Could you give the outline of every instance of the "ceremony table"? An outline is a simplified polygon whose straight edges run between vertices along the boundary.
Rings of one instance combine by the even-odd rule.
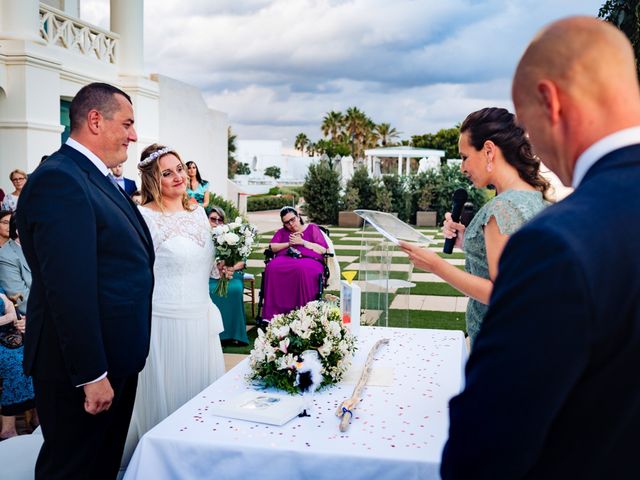
[[[313,395],[310,417],[297,417],[281,427],[215,416],[209,411],[211,407],[257,387],[245,380],[250,367],[247,358],[146,434],[139,442],[124,479],[243,479],[252,478],[281,480],[286,479],[427,479],[438,478],[441,453],[448,434],[448,400],[462,390],[464,380],[463,371],[467,353],[463,333],[459,331],[373,327],[361,327],[354,364],[363,365],[371,347],[381,338],[389,338],[390,343],[378,351],[373,367],[393,370],[393,382],[387,386],[366,386],[348,430],[342,434],[338,427],[340,419],[335,415],[337,407],[353,393],[354,383],[343,382]]]

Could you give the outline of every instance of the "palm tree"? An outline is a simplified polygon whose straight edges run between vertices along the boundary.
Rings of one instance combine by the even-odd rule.
[[[309,156],[314,157],[318,151],[318,147],[317,143],[309,141],[309,142],[307,145],[307,152]]]
[[[388,123],[382,123],[375,126],[375,131],[383,147],[386,147],[390,140],[395,138],[399,138],[399,132]]]
[[[370,144],[369,139],[375,125],[365,114],[356,107],[351,107],[347,109],[343,123],[344,133],[351,146],[352,154],[355,158],[362,158],[364,155],[364,148]]]
[[[309,144],[309,139],[306,135],[305,133],[299,133],[296,137],[294,145],[295,149],[301,151],[301,156],[305,155],[304,154],[305,147]]]
[[[336,143],[342,127],[343,119],[343,113],[335,111],[329,111],[323,119],[321,127],[322,132],[325,137],[330,137],[332,142]]]

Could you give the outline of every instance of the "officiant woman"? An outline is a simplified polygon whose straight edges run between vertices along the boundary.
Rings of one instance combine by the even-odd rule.
[[[498,269],[498,261],[509,236],[545,207],[549,203],[544,199],[550,184],[539,173],[540,161],[533,153],[527,135],[521,126],[517,124],[513,114],[502,108],[485,108],[468,115],[460,127],[459,147],[462,173],[479,189],[492,185],[496,188],[496,196],[481,208],[466,229],[464,225],[452,221],[450,213],[446,213],[443,231],[445,238],[456,238],[455,246],[465,250],[465,271],[461,270],[430,250],[403,241],[399,244],[418,268],[434,273],[459,291],[470,297],[466,314],[466,326],[472,347],[488,308],[489,300]]]
[[[269,247],[276,255],[265,267],[263,320],[270,321],[274,315],[287,313],[316,299],[320,291],[320,284],[323,273],[323,254],[327,252],[328,246],[319,227],[312,223],[304,223],[295,208],[286,206],[280,212],[283,227],[276,232],[271,241]]]

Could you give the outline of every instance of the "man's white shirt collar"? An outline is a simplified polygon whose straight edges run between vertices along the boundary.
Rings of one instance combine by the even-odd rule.
[[[109,168],[105,164],[102,160],[87,148],[83,145],[72,138],[70,136],[65,143],[70,147],[78,151],[86,156],[99,170],[106,177],[110,172]]]
[[[640,144],[640,126],[637,126],[618,131],[603,138],[593,144],[580,155],[575,165],[572,182],[572,187],[577,188],[590,168],[601,158],[611,152],[621,148],[636,144]]]

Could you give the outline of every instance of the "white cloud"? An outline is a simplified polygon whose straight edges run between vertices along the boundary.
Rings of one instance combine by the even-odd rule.
[[[211,107],[228,112],[233,127],[241,138],[286,139],[291,144],[296,133],[304,131],[312,138],[320,137],[319,124],[326,111],[357,106],[378,122],[388,122],[408,136],[455,125],[472,110],[490,105],[510,107],[510,78],[519,56],[536,31],[550,21],[571,14],[597,14],[602,0],[446,0],[215,0],[154,0],[145,2],[145,57],[149,72],[158,72],[196,85],[202,89]],[[108,0],[82,0],[81,6],[84,18],[108,28]]]

